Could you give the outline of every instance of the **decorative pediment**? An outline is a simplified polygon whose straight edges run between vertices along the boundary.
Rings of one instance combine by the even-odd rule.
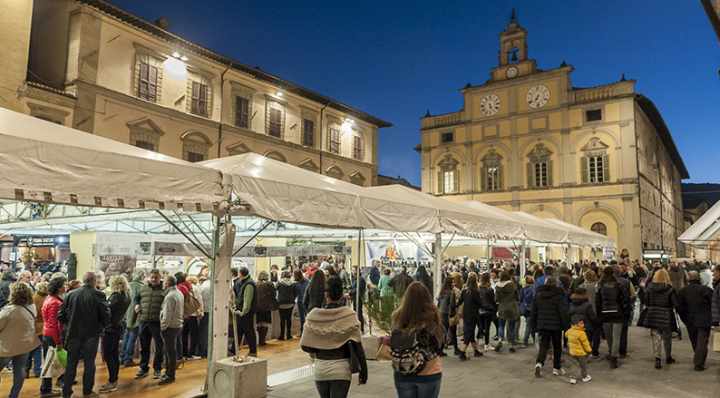
[[[192,141],[203,144],[208,145],[208,146],[212,144],[211,140],[204,134],[200,132],[191,130],[184,133],[180,136],[182,141]]]
[[[344,177],[344,172],[337,166],[332,166],[326,170],[326,175],[338,179],[342,179],[343,175]]]
[[[314,172],[318,172],[319,168],[312,159],[307,159],[297,165],[301,168]]]
[[[251,150],[246,144],[242,143],[237,143],[227,147],[227,149],[230,155],[237,155],[246,153],[251,152]]]
[[[528,155],[529,160],[534,163],[544,161],[549,159],[552,153],[543,143],[538,143]]]
[[[264,156],[268,158],[282,162],[287,162],[287,161],[286,157],[282,154],[276,151],[268,151]]]
[[[581,148],[581,150],[585,152],[594,151],[606,151],[609,147],[609,146],[602,142],[599,138],[595,137],[592,137],[586,145]]]
[[[351,174],[349,178],[352,183],[360,186],[364,186],[366,181],[366,178],[359,172],[355,172]]]
[[[456,169],[459,163],[452,155],[448,154],[438,163],[439,168],[442,170],[451,170]]]
[[[142,118],[131,121],[127,123],[128,128],[132,131],[141,132],[148,132],[156,134],[161,136],[165,134],[160,127],[151,119],[147,117],[142,117]]]
[[[498,154],[494,148],[492,148],[488,150],[488,151],[483,157],[481,160],[485,166],[496,166],[500,164],[503,158],[500,154]]]

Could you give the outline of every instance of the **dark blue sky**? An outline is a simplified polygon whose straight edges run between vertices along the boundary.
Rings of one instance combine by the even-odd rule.
[[[165,15],[170,21],[170,30],[202,45],[335,98],[393,123],[394,127],[381,130],[379,156],[381,174],[404,177],[419,184],[419,155],[412,149],[419,141],[419,118],[428,108],[433,114],[458,110],[463,105],[458,90],[469,82],[477,84],[485,81],[497,61],[498,35],[505,25],[512,7],[517,7],[520,22],[529,32],[529,54],[544,69],[556,68],[563,60],[574,66],[573,85],[590,86],[618,80],[621,74],[638,81],[637,90],[651,98],[661,111],[673,135],[694,182],[720,182],[720,168],[717,163],[719,76],[718,42],[698,0],[564,0],[384,1],[368,0],[351,2],[325,1],[155,0],[111,0],[116,4],[149,20]]]

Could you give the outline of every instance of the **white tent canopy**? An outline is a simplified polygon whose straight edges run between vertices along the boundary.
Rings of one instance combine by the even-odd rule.
[[[699,246],[706,246],[720,230],[720,202],[718,202],[709,209],[692,225],[678,237],[678,240],[684,243]]]
[[[139,208],[186,208],[194,210],[209,210],[224,199],[220,173],[188,162],[59,125],[5,109],[0,108],[0,199],[28,200],[108,207]]]

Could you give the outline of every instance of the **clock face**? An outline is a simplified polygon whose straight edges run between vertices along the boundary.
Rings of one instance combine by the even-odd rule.
[[[550,97],[550,93],[548,88],[544,85],[538,85],[530,88],[527,94],[527,102],[531,108],[539,108],[544,106],[548,101]]]
[[[518,70],[516,67],[512,66],[506,70],[506,74],[507,78],[513,78],[517,76],[518,74]]]
[[[487,95],[481,99],[480,107],[481,111],[484,116],[491,116],[495,114],[499,111],[500,107],[500,101],[498,96],[494,94],[489,94],[491,95]]]

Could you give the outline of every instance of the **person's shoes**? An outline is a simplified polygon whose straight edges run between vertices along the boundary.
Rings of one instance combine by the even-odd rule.
[[[514,353],[516,352],[516,348],[514,347],[510,347],[509,350],[510,353]]]
[[[102,393],[108,393],[112,392],[117,391],[118,387],[117,382],[113,382],[115,383],[108,383],[100,387],[99,390]]]
[[[565,369],[561,368],[559,369],[553,369],[553,375],[556,376],[560,376],[565,375],[566,372]]]
[[[627,357],[627,353],[620,353],[619,356],[620,359],[625,359]]]
[[[499,341],[495,348],[494,347],[495,352],[501,352],[503,347],[503,345],[502,341]]]
[[[500,339],[499,336],[498,337],[497,335],[493,337],[493,339],[494,341],[498,341]]]
[[[142,370],[140,370],[138,371],[135,377],[135,379],[141,379],[147,377],[149,373],[149,371],[140,369]]]
[[[572,378],[568,378],[570,379],[568,380],[570,384],[574,384],[573,385],[577,383],[577,380],[575,378],[571,377]]]
[[[99,394],[93,391],[92,391],[88,393],[83,393],[83,397],[86,398],[98,398],[100,397]]]
[[[252,357],[257,358],[258,354],[257,356],[257,352],[251,352],[247,355],[250,357]]]
[[[610,360],[610,368],[613,369],[617,369],[619,366],[618,358],[614,357],[611,357]]]
[[[199,360],[202,358],[199,356],[194,355],[189,358],[191,360]]]
[[[463,352],[462,351],[459,355],[459,360],[463,361],[467,361],[468,358],[467,357],[465,353]]]
[[[477,350],[475,350],[474,353],[474,357],[482,357],[483,355],[483,353]]]
[[[673,357],[670,357],[666,358],[666,364],[673,364],[677,362]]]
[[[538,363],[535,366],[535,377],[538,378],[542,377],[541,371],[542,369],[542,364]]]
[[[59,391],[50,391],[52,392],[41,393],[40,396],[42,398],[52,398],[59,397],[63,394]]]
[[[285,337],[280,336],[279,338],[278,336],[278,341],[284,341],[286,340]]]
[[[133,367],[138,365],[135,362],[131,361],[127,361],[123,363],[123,366],[127,368],[128,367]]]
[[[662,362],[660,358],[656,358],[655,361],[655,369],[661,369],[662,367]]]
[[[491,351],[494,348],[491,345],[487,344],[484,347],[484,351],[487,352]]]
[[[160,379],[159,385],[165,385],[170,384],[175,382],[175,378],[171,378],[166,375]]]
[[[443,351],[441,351],[439,355],[441,357],[446,357],[448,356],[447,353],[446,353]]]
[[[462,352],[456,347],[454,349],[454,355],[459,356]]]
[[[156,370],[158,371],[154,371],[153,378],[154,379],[160,379],[162,378],[162,374],[160,370]]]
[[[694,368],[695,371],[703,371],[705,370],[705,366],[701,365],[696,365]]]
[[[593,378],[589,375],[588,375],[583,378],[582,377],[582,382],[585,383],[587,383],[591,381],[592,379]]]

